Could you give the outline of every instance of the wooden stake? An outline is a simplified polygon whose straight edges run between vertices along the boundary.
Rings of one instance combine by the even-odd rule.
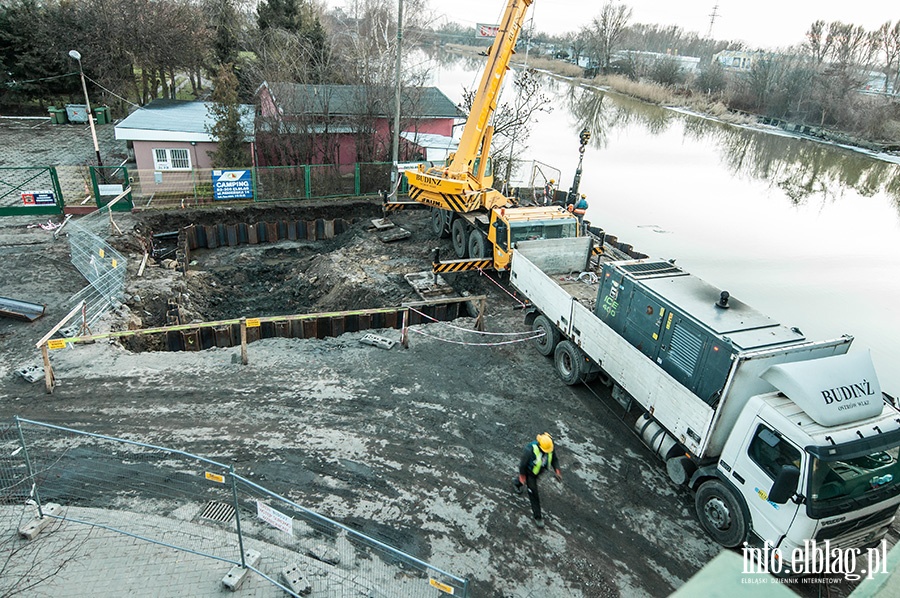
[[[408,349],[409,344],[408,337],[408,321],[409,311],[408,309],[403,312],[403,316],[400,343],[403,348]]]
[[[47,343],[44,343],[41,348],[42,355],[44,366],[45,379],[46,391],[48,394],[52,394],[55,382],[55,378],[52,369],[49,357],[49,349]]]
[[[475,322],[475,330],[483,332],[485,330],[484,317],[486,310],[486,298],[482,297],[479,303],[479,312]]]
[[[248,365],[247,333],[247,321],[246,317],[240,318],[241,355],[241,361],[243,365]]]
[[[145,251],[143,257],[141,264],[137,273],[137,277],[141,277],[145,268],[146,264],[148,260],[148,252]]]

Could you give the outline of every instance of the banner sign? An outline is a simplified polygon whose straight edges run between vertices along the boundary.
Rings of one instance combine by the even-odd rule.
[[[36,206],[49,205],[55,205],[56,203],[55,197],[53,191],[49,190],[36,190],[34,191],[27,191],[21,193],[22,200],[24,205],[32,205]]]
[[[482,24],[480,23],[476,25],[476,38],[494,38],[499,34],[500,24]]]
[[[288,534],[292,534],[292,518],[274,509],[261,501],[257,500],[257,514],[259,519],[268,523],[272,526]]]
[[[252,174],[250,170],[212,170],[212,177],[214,200],[249,199],[253,199]]]

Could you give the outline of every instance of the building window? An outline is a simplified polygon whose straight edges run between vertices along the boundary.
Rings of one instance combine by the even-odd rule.
[[[154,161],[156,170],[190,170],[191,166],[190,155],[188,149],[154,149]]]

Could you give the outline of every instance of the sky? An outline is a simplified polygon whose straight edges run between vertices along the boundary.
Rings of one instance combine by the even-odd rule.
[[[713,38],[743,41],[752,48],[774,49],[802,43],[809,27],[815,20],[838,21],[864,26],[868,30],[877,29],[883,22],[900,20],[900,6],[884,0],[825,0],[817,2],[806,0],[757,0],[752,2],[729,0],[636,0],[623,2],[633,10],[631,22],[679,26],[686,31],[706,35],[715,5],[717,15],[712,30]],[[559,34],[577,30],[598,14],[603,0],[535,0],[529,9],[529,19],[533,14],[535,29],[552,34]],[[446,19],[473,26],[477,23],[497,23],[507,0],[430,0],[429,5],[438,23]],[[349,0],[325,0],[329,6],[346,6]]]

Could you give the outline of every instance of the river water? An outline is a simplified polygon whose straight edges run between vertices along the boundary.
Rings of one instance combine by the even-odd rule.
[[[787,326],[797,326],[809,339],[824,339],[849,334],[855,337],[852,351],[871,350],[883,390],[895,396],[900,394],[900,183],[900,165],[843,148],[766,131],[728,125],[545,77],[545,90],[553,99],[553,111],[537,115],[524,157],[555,166],[562,171],[560,188],[569,189],[578,161],[578,133],[585,125],[594,134],[584,156],[581,190],[589,200],[588,220],[652,257],[676,259],[678,265]],[[460,100],[463,87],[473,88],[482,68],[474,59],[434,64],[432,81],[454,101]]]

